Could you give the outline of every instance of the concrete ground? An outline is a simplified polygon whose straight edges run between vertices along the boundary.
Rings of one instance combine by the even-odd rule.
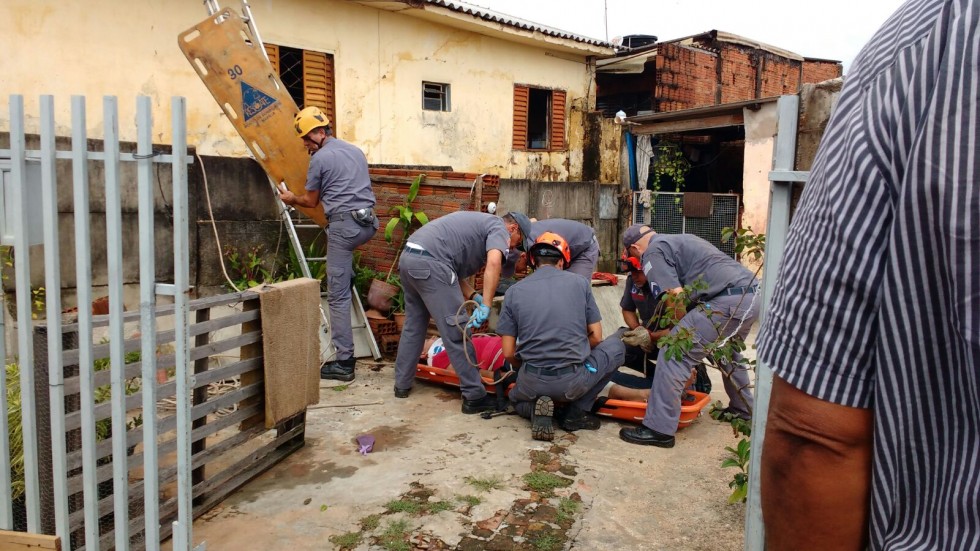
[[[621,422],[604,419],[600,430],[569,433],[556,429],[555,443],[532,440],[528,421],[512,415],[483,419],[478,415],[462,415],[459,389],[419,381],[408,400],[392,397],[393,365],[361,360],[354,383],[321,388],[321,403],[307,413],[306,446],[238,491],[194,524],[194,541],[206,541],[208,551],[365,549],[582,549],[683,549],[742,550],[744,505],[727,503],[733,471],[719,466],[737,440],[728,425],[714,421],[706,414],[678,433],[676,447],[668,449],[631,445],[618,439]],[[372,454],[358,455],[355,437],[367,433],[377,438]],[[712,372],[712,399],[727,402],[718,372]]]

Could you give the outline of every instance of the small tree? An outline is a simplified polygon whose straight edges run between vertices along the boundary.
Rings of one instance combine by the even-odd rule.
[[[393,243],[395,230],[401,227],[402,233],[396,251],[394,260],[385,280],[391,283],[393,270],[398,263],[399,256],[408,238],[410,228],[415,220],[421,225],[427,224],[429,220],[425,212],[414,210],[414,201],[418,194],[420,186],[426,175],[420,173],[413,181],[406,196],[403,204],[390,207],[389,212],[395,214],[386,225],[384,235],[385,239],[389,244]]]

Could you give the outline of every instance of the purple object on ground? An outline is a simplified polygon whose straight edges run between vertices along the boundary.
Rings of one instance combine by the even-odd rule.
[[[373,451],[373,447],[375,442],[375,437],[369,434],[356,436],[356,440],[359,446],[359,454],[366,455]]]

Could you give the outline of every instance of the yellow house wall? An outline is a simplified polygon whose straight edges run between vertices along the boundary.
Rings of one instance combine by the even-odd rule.
[[[503,177],[558,181],[582,178],[582,112],[595,104],[585,57],[570,56],[351,3],[334,0],[254,0],[250,3],[264,41],[332,53],[335,60],[337,135],[361,147],[371,163],[449,165],[458,171],[498,174]],[[120,99],[120,139],[135,141],[135,96],[151,96],[156,120],[154,141],[170,144],[169,98],[179,95],[188,99],[188,142],[205,155],[248,156],[246,148],[177,47],[177,35],[206,17],[201,1],[145,0],[130,3],[119,0],[54,1],[50,0],[4,0],[0,20],[0,50],[6,53],[0,77],[0,132],[9,130],[8,94],[24,94],[28,133],[38,131],[38,95],[54,94],[58,135],[69,135],[71,94],[87,96],[89,137],[102,137],[101,96],[114,95]],[[551,153],[514,152],[511,147],[514,83],[566,90],[567,94],[567,151]],[[451,84],[452,112],[434,112],[421,110],[421,82],[425,80]],[[221,3],[238,8],[236,2]]]
[[[745,133],[743,176],[743,201],[742,228],[752,228],[754,233],[763,234],[767,231],[770,185],[768,178],[773,162],[777,117],[776,102],[768,102],[757,110],[744,109]],[[759,262],[743,257],[742,262],[753,271],[759,268]]]

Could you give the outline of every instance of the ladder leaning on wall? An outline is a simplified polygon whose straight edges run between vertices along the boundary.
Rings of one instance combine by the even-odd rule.
[[[304,277],[311,277],[310,262],[326,262],[326,257],[309,258],[296,230],[304,228],[326,228],[327,224],[319,205],[313,209],[287,207],[279,198],[278,183],[286,184],[295,193],[304,194],[305,174],[309,158],[292,133],[292,117],[299,109],[271,67],[247,0],[241,0],[244,18],[227,9],[220,10],[216,0],[204,0],[209,18],[179,36],[178,42],[185,55],[269,178],[270,189]],[[380,358],[381,354],[370,328],[357,290],[352,288],[351,321],[355,347],[354,356]],[[320,361],[333,359],[336,352],[332,344],[325,295],[321,293]]]

